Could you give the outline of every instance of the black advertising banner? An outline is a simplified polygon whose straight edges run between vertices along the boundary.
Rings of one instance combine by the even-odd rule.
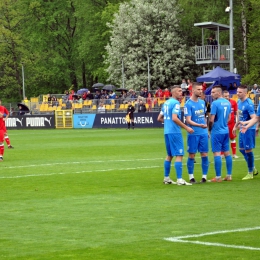
[[[41,115],[43,116],[37,115],[28,115],[24,116],[19,116],[13,117],[15,116],[10,116],[5,123],[8,130],[9,129],[26,129],[31,128],[35,129],[39,128],[43,129],[44,128],[55,128],[55,116],[53,115]]]

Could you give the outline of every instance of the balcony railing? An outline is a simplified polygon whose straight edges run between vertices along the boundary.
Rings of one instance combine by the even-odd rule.
[[[203,46],[195,46],[195,54],[196,62],[211,61],[211,62],[224,63],[228,63],[230,59],[229,45],[215,45],[217,46],[211,45],[205,45]]]

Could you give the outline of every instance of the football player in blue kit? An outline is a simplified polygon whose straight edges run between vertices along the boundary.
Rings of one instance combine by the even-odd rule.
[[[171,91],[172,97],[165,102],[159,115],[157,120],[164,123],[164,133],[165,143],[167,154],[166,158],[164,162],[164,179],[163,184],[192,185],[185,181],[182,177],[182,161],[184,153],[184,146],[183,139],[181,131],[181,128],[184,128],[190,134],[194,132],[192,128],[186,125],[179,119],[180,111],[180,102],[178,101],[182,96],[182,91],[181,86],[177,85],[172,87]],[[171,164],[172,159],[175,155],[175,160],[174,167],[176,172],[177,178],[177,182],[172,181],[169,176],[170,176]]]
[[[184,114],[186,118],[186,124],[191,127],[195,131],[192,134],[188,133],[187,138],[187,150],[189,154],[187,162],[187,166],[190,182],[193,184],[197,183],[194,177],[194,160],[196,152],[200,152],[202,161],[201,165],[202,169],[202,178],[200,183],[206,183],[209,165],[208,154],[208,131],[207,122],[205,116],[206,112],[205,101],[200,98],[203,92],[202,84],[196,82],[192,84],[192,93],[191,98],[186,101],[184,108]]]
[[[229,101],[222,97],[223,94],[221,86],[217,85],[211,89],[211,95],[214,100],[211,105],[210,119],[209,126],[209,130],[211,134],[211,141],[212,151],[214,155],[214,164],[216,176],[209,181],[214,182],[222,182],[221,175],[222,163],[221,152],[223,150],[226,162],[227,176],[222,180],[228,181],[232,181],[232,158],[229,151],[229,136],[228,121],[230,120],[231,106]]]
[[[243,155],[246,161],[248,169],[248,174],[241,180],[248,180],[253,179],[253,176],[258,174],[258,172],[254,165],[254,157],[253,148],[255,148],[255,133],[256,125],[255,125],[258,121],[258,116],[260,115],[259,106],[257,111],[257,115],[255,115],[254,105],[250,98],[247,98],[247,86],[242,85],[237,88],[237,95],[239,99],[238,102],[238,107],[237,122],[233,130],[234,132],[238,129],[240,125],[242,126],[239,135],[239,147],[240,151]]]

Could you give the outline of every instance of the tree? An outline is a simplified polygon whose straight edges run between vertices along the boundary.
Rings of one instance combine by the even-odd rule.
[[[142,0],[133,0],[129,3],[122,3],[119,9],[119,13],[115,15],[114,23],[109,25],[112,31],[112,35],[110,39],[111,43],[106,46],[108,56],[106,61],[108,65],[109,80],[118,85],[122,83],[121,65],[123,60],[125,71],[124,71],[127,88],[137,88],[147,86],[148,62],[148,58],[150,65],[151,82],[153,88],[157,86],[164,87],[180,82],[183,77],[189,74],[189,69],[193,62],[193,51],[187,45],[183,39],[179,24],[179,16],[181,11],[175,0],[171,1],[163,0],[152,0],[148,1]]]

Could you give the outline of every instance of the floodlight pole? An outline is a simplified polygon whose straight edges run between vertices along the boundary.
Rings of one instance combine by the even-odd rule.
[[[123,89],[125,84],[124,81],[124,64],[123,55],[122,58],[122,87]]]
[[[21,65],[22,63],[22,79],[23,93],[23,100],[25,100],[25,83],[24,68],[24,64],[22,61]]]
[[[233,0],[230,0],[229,6],[230,8],[229,16],[230,22],[230,72],[234,73],[234,55],[233,51],[234,49],[233,32]]]
[[[148,68],[148,90],[150,93],[150,61],[149,54],[147,54],[147,58]]]

